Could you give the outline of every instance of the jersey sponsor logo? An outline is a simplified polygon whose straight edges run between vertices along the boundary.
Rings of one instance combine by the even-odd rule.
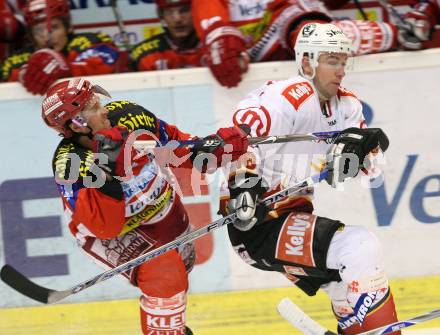
[[[87,176],[92,169],[94,162],[95,155],[91,150],[87,150],[83,152],[79,152],[77,153],[74,151],[75,147],[72,143],[68,143],[59,147],[55,154],[54,167],[56,180],[61,183],[67,181],[72,182],[76,182],[79,177],[83,178]]]
[[[316,216],[305,213],[300,213],[296,214],[290,214],[286,219],[280,233],[277,244],[275,257],[281,260],[311,267],[315,267],[315,262],[313,254],[313,239]]]
[[[314,94],[314,92],[311,86],[308,82],[299,82],[301,83],[296,83],[289,86],[282,92],[282,94],[293,106],[297,111],[303,102],[304,103],[308,98]]]
[[[148,130],[155,132],[156,128],[156,119],[153,117],[148,115],[143,112],[138,113],[128,113],[127,116],[121,117],[118,121],[118,125],[126,127],[130,131],[138,129],[144,129],[144,127],[148,127]],[[124,104],[129,102],[120,101],[119,103]],[[106,105],[107,109],[112,110],[111,107],[107,108],[110,105]],[[111,104],[113,105],[118,102],[112,102]]]
[[[123,236],[111,239],[102,240],[100,239],[95,239],[93,244],[84,246],[85,251],[93,257],[108,265],[115,267],[126,263],[130,260],[138,257],[152,248],[156,244],[155,240],[143,233],[132,231]]]
[[[83,62],[83,61],[88,59],[94,57],[100,58],[104,63],[109,65],[114,64],[119,57],[119,55],[117,51],[105,45],[101,45],[99,46],[90,48],[82,52],[75,58],[74,63],[77,62]]]
[[[139,196],[135,196],[126,203],[126,216],[129,217],[141,212],[143,210],[149,205],[153,205],[158,203],[161,197],[170,187],[166,181],[162,179],[163,180],[159,180],[159,185],[149,185],[149,188],[147,192],[143,193]]]
[[[144,225],[149,223],[148,221],[154,217],[168,204],[173,201],[172,197],[173,193],[172,189],[170,189],[164,193],[159,197],[155,203],[146,207],[143,211],[131,218],[125,223],[120,235],[121,236],[134,229],[141,225]],[[155,221],[150,223],[154,223],[158,221],[154,220]]]
[[[159,49],[160,39],[156,38],[156,39],[149,40],[142,43],[136,47],[132,50],[131,55],[132,59],[137,60],[146,53]]]
[[[210,26],[214,24],[215,22],[220,21],[223,19],[219,16],[215,16],[207,19],[204,19],[200,22],[202,29],[207,30],[208,30]]]
[[[247,2],[243,0],[239,2],[234,1],[230,2],[229,9],[230,16],[232,21],[240,21],[261,18],[265,11],[267,6],[268,0],[258,1],[252,0]]]
[[[287,264],[284,268],[287,274],[294,275],[308,276],[308,275],[303,268],[299,267],[291,266],[287,266]]]
[[[361,324],[363,323],[367,315],[372,309],[376,301],[377,291],[373,292],[366,293],[361,295],[358,300],[354,309],[354,313],[343,318],[338,321],[338,323],[343,330],[357,322]]]
[[[249,55],[253,61],[257,61],[261,60],[279,39],[279,25],[272,24],[266,31],[259,41],[252,46],[247,51]]]
[[[237,110],[233,117],[233,122],[235,125],[246,124],[251,128],[251,133],[257,136],[267,136],[269,133],[271,125],[271,119],[268,111],[262,106],[259,108],[255,107],[251,107],[247,109],[243,109]]]
[[[158,175],[158,167],[154,161],[150,163],[146,164],[138,175],[127,181],[121,183],[124,193],[125,199],[130,199],[136,193],[141,193],[145,192],[148,188],[149,184],[154,177]]]

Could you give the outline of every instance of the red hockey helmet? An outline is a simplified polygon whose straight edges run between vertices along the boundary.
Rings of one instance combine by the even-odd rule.
[[[47,125],[60,133],[63,137],[70,137],[74,134],[66,125],[69,120],[71,120],[81,112],[86,106],[88,102],[94,95],[94,93],[102,94],[106,96],[110,97],[109,93],[101,87],[96,85],[92,85],[89,81],[81,78],[73,78],[75,79],[65,80],[57,83],[49,88],[43,101],[42,106],[42,118]]]
[[[185,5],[191,4],[191,0],[155,0],[156,4],[159,9],[167,8]]]
[[[70,12],[69,4],[67,0],[30,0],[23,10],[24,14],[25,21],[28,26],[33,26],[40,22],[44,21],[48,18],[51,19],[56,17],[60,17],[69,16]]]

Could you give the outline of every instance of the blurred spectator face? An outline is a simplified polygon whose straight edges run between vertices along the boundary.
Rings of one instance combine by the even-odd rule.
[[[47,25],[44,21],[35,25],[31,27],[31,32],[35,45],[38,49],[50,47],[52,49],[59,52],[67,45],[68,41],[68,31],[62,20],[59,18],[53,18],[51,21],[51,32],[49,33]]]
[[[190,5],[183,5],[174,7],[162,9],[162,19],[164,20],[169,32],[173,38],[180,39],[186,38],[188,36],[193,32],[194,28],[192,18],[191,9]]]

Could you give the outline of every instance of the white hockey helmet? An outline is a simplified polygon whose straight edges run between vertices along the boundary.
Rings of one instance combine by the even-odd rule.
[[[308,23],[303,26],[297,38],[294,49],[295,49],[296,62],[299,73],[303,76],[305,76],[302,69],[302,60],[305,54],[308,55],[312,68],[315,69],[318,65],[318,60],[320,53],[327,52],[352,54],[352,42],[343,32],[340,28],[332,24]],[[313,78],[314,74],[311,77]]]

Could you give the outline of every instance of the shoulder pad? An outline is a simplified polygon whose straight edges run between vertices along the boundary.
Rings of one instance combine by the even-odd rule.
[[[282,95],[290,102],[297,111],[303,102],[304,103],[308,98],[314,94],[314,90],[308,81],[304,81],[302,82],[297,82],[288,86],[282,91]]]
[[[143,107],[139,105],[125,100],[115,101],[110,103],[104,106],[109,110],[108,116],[112,126],[117,126],[117,125],[126,127],[130,131],[138,130],[139,129],[144,129],[155,133],[157,129],[157,119],[155,115]]]
[[[137,62],[143,57],[154,52],[166,50],[170,48],[169,44],[166,39],[164,33],[154,36],[139,43],[133,47],[130,56],[133,61]]]
[[[56,180],[71,180],[75,181],[84,177],[87,176],[91,166],[94,162],[94,153],[90,150],[77,145],[71,139],[63,139],[56,149],[52,163],[53,172]]]
[[[69,42],[67,46],[67,51],[72,51],[72,50],[80,52],[85,50],[93,46],[93,45],[106,43],[109,44],[114,45],[112,38],[108,35],[103,33],[82,33],[80,34],[75,34]]]

